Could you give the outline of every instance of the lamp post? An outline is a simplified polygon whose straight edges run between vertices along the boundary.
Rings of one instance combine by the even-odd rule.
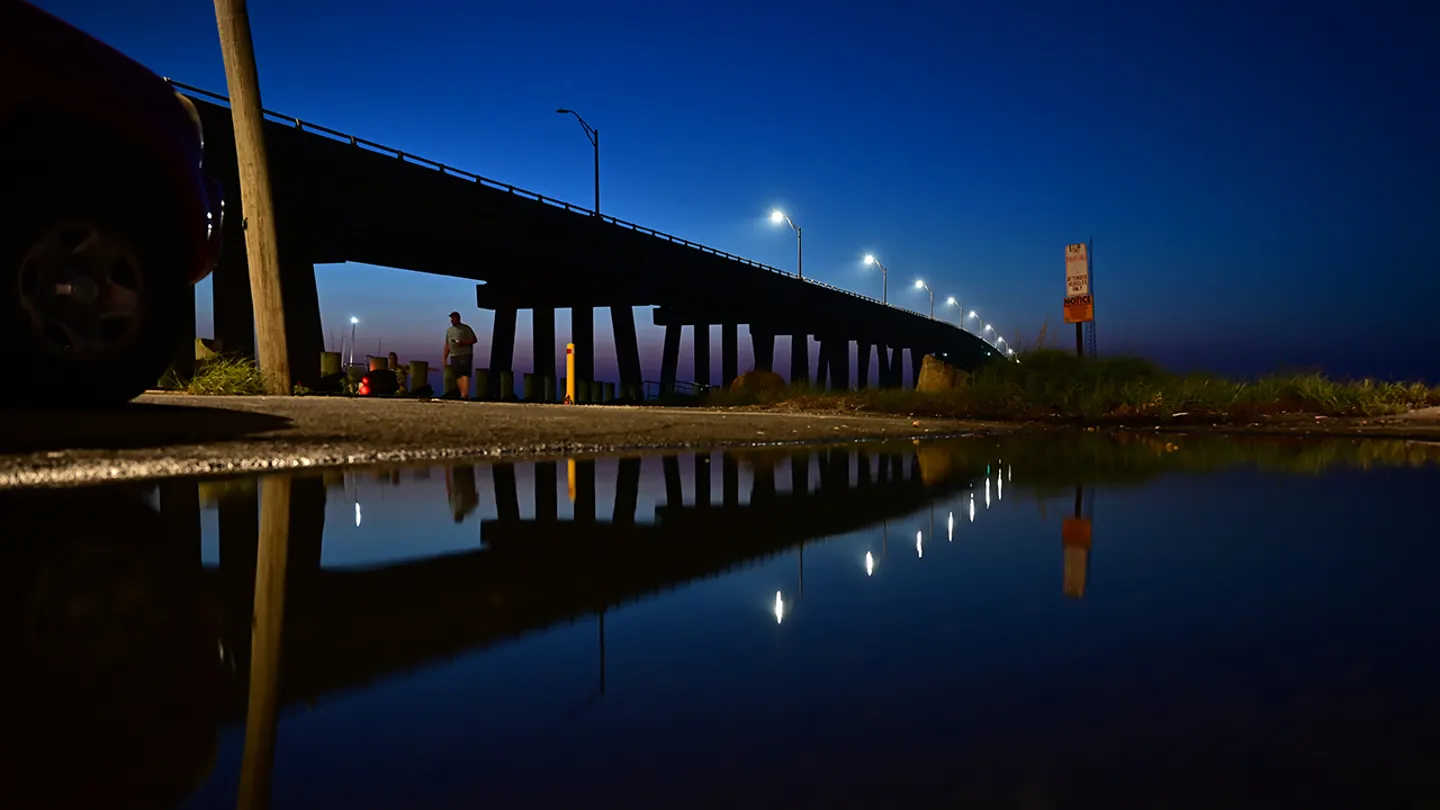
[[[924,289],[929,294],[930,300],[930,318],[934,320],[934,297],[933,290],[922,280],[917,279],[915,285],[917,289]]]
[[[882,304],[888,304],[888,272],[886,267],[877,259],[873,255],[867,254],[864,259],[867,265],[873,264],[879,267],[882,273]]]
[[[783,222],[788,223],[797,235],[797,276],[803,280],[803,236],[801,228],[795,224],[793,220],[781,211],[777,209],[773,211],[770,216],[771,222],[777,224]]]
[[[562,108],[555,111],[559,114],[573,115],[580,124],[588,139],[592,144],[594,151],[594,191],[595,195],[594,216],[600,217],[600,176],[599,135],[598,130],[592,127],[576,112],[569,109]]]
[[[350,320],[352,327],[352,338],[350,348],[349,366],[354,367],[354,352],[356,340],[356,328],[359,322],[358,317],[352,316]]]

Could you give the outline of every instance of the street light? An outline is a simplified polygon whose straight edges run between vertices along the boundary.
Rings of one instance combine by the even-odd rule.
[[[873,255],[867,254],[864,259],[866,265],[876,265],[882,270],[882,304],[886,304],[888,297],[888,269],[877,259]]]
[[[354,363],[354,354],[356,335],[356,328],[359,322],[358,317],[352,316],[350,320],[352,327],[352,339],[350,347],[350,359],[349,357],[350,366],[353,367]]]
[[[954,296],[947,298],[947,304],[955,307],[960,310],[959,327],[964,331],[964,324],[965,316],[963,308]]]
[[[559,114],[567,114],[572,115],[577,119],[594,149],[594,191],[595,195],[594,216],[600,217],[600,175],[599,138],[598,130],[592,127],[576,112],[569,109],[562,108],[555,111]]]
[[[777,224],[784,222],[789,224],[796,234],[797,238],[797,276],[803,280],[803,237],[801,228],[795,224],[793,220],[781,211],[777,209],[771,212],[770,218],[771,222]]]
[[[934,297],[933,290],[922,280],[917,279],[915,285],[917,289],[922,289],[926,290],[930,297],[930,318],[934,320]]]

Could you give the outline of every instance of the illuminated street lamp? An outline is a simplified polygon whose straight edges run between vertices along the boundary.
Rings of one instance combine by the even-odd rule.
[[[350,347],[350,356],[349,360],[350,366],[354,367],[354,353],[356,337],[356,328],[359,322],[358,317],[352,316],[350,320],[352,327],[352,339]]]
[[[960,310],[959,327],[964,331],[964,324],[965,316],[963,308],[954,296],[947,299],[947,305],[955,306],[956,308]]]
[[[797,238],[797,276],[803,280],[803,237],[801,228],[794,223],[793,220],[781,211],[777,209],[771,212],[770,218],[771,222],[777,224],[784,222],[789,224],[796,234]]]
[[[934,320],[934,296],[933,291],[923,280],[917,279],[915,285],[916,289],[924,289],[929,294],[930,300],[930,318]]]
[[[867,254],[864,259],[866,265],[876,265],[881,269],[882,275],[882,304],[886,304],[888,296],[888,269],[877,259],[873,255]]]
[[[581,125],[594,150],[594,189],[595,199],[593,216],[600,217],[600,181],[599,138],[598,130],[592,127],[576,112],[569,109],[562,108],[555,111],[559,114],[566,115],[573,115]]]

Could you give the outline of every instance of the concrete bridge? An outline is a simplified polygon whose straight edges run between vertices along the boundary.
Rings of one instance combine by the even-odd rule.
[[[711,385],[710,325],[721,325],[721,384],[728,384],[738,373],[738,325],[749,325],[757,370],[776,370],[775,336],[794,335],[788,371],[792,381],[810,380],[809,335],[821,341],[813,382],[848,389],[851,352],[858,361],[858,388],[865,385],[873,352],[883,386],[900,386],[905,352],[916,373],[924,354],[939,353],[962,368],[973,369],[997,351],[979,337],[949,323],[666,234],[294,118],[267,112],[265,131],[274,194],[292,372],[302,382],[314,382],[323,344],[313,264],[358,262],[477,280],[477,306],[495,312],[488,361],[492,379],[513,368],[518,310],[533,310],[534,375],[556,378],[556,309],[570,309],[578,381],[594,381],[594,309],[609,308],[622,391],[637,392],[643,383],[633,306],[654,306],[654,322],[665,328],[661,386],[676,379],[682,329],[690,326],[695,347],[693,380]],[[226,350],[253,352],[253,320],[239,204],[239,186],[231,114],[223,96],[173,82],[196,103],[205,132],[207,168],[230,190],[222,256],[214,275],[215,331]],[[475,362],[485,363],[483,339]]]
[[[621,458],[610,520],[596,519],[594,461],[574,462],[574,519],[559,521],[556,495],[565,462],[535,462],[535,519],[521,520],[514,464],[492,466],[497,518],[481,522],[479,549],[365,569],[323,569],[319,566],[326,488],[320,477],[296,479],[291,498],[292,521],[279,705],[309,701],[557,625],[597,615],[621,605],[798,548],[814,540],[841,535],[913,513],[949,493],[965,490],[985,475],[984,458],[951,459],[937,466],[904,443],[880,451],[820,450],[816,487],[810,480],[812,454],[773,451],[741,460],[726,454],[713,464],[709,453],[662,459],[667,504],[657,506],[653,523],[635,520],[642,459]],[[225,646],[236,653],[237,673],[246,671],[256,558],[257,503],[253,494],[238,493],[220,502],[221,566],[205,571],[201,588],[223,607]],[[694,464],[695,490],[685,499],[680,465]],[[720,499],[711,502],[712,467],[719,467]],[[748,498],[741,493],[741,463],[751,468]],[[464,466],[452,470],[458,488],[466,472],[473,484],[474,467]],[[776,472],[788,466],[789,488],[777,487]],[[231,707],[232,717],[243,709],[243,701]]]

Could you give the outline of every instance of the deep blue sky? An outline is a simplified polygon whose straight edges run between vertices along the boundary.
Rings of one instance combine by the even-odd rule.
[[[1101,351],[1139,352],[1168,363],[1246,372],[1285,364],[1325,366],[1337,373],[1440,377],[1440,340],[1430,322],[1440,303],[1440,66],[1440,13],[1415,2],[1264,2],[752,3],[412,2],[251,0],[250,7],[265,106],[583,205],[592,199],[589,144],[574,121],[553,113],[573,106],[602,131],[602,208],[614,215],[791,270],[794,236],[767,223],[766,212],[780,205],[806,229],[806,275],[878,296],[879,280],[859,259],[872,250],[891,268],[891,300],[923,310],[916,277],[976,308],[1006,335],[1032,342],[1046,318],[1062,346],[1074,345],[1061,320],[1064,244],[1093,237]],[[460,308],[483,335],[490,320],[474,308],[471,283],[346,264],[320,269],[326,335],[342,331],[351,313],[362,318],[362,349],[382,336],[388,348],[437,357],[447,311]],[[223,92],[225,81],[211,3],[191,1],[41,0],[40,5],[166,75]],[[655,334],[646,335],[647,367],[659,359]]]

